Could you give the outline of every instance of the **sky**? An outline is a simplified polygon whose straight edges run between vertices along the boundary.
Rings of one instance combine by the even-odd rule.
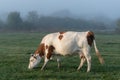
[[[120,18],[120,0],[0,0],[0,15],[4,15],[8,13],[13,11],[17,11],[21,13],[22,14],[26,14],[30,11],[36,11],[41,14],[52,14],[54,12],[61,10],[70,10],[73,14],[82,15],[92,16],[97,15],[103,15],[114,19],[119,18]]]

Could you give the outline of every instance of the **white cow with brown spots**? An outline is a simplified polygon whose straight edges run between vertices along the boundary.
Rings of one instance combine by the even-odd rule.
[[[91,68],[91,60],[90,49],[92,45],[93,42],[94,46],[95,49],[96,53],[96,54],[98,57],[101,64],[105,63],[104,62],[104,61],[99,52],[96,46],[95,37],[94,38],[94,33],[90,31],[82,32],[78,32],[68,31],[66,32],[62,32],[52,33],[45,36],[42,40],[39,46],[35,52],[30,58],[30,60],[28,68],[31,69],[37,66],[39,62],[40,62],[42,57],[44,57],[44,63],[41,69],[42,70],[43,70],[47,63],[50,59],[52,56],[59,55],[65,56],[67,55],[71,55],[71,56],[75,54],[79,54],[81,60],[80,65],[79,65],[77,70],[79,70],[83,65],[86,60],[87,62],[87,66],[88,64],[87,71],[88,72],[89,72]],[[57,57],[58,65],[59,68],[60,64],[59,62],[61,60],[58,58]]]

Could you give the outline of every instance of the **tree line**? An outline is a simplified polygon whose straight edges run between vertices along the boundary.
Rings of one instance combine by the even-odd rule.
[[[78,19],[67,17],[61,18],[61,17],[45,16],[40,16],[36,11],[32,11],[30,12],[29,12],[25,18],[22,18],[20,12],[10,12],[7,17],[6,21],[2,21],[0,18],[0,31],[12,31],[16,32],[20,31],[35,32],[49,32],[56,31],[71,30],[79,30],[77,31],[86,30],[105,30],[108,25],[107,25],[103,22],[92,20]]]

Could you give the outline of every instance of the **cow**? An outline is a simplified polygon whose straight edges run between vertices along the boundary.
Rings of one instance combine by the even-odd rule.
[[[41,69],[42,70],[43,70],[49,60],[54,56],[58,57],[57,58],[58,66],[59,69],[60,65],[60,57],[57,56],[59,55],[64,56],[69,55],[74,56],[72,55],[78,54],[81,60],[79,65],[77,69],[77,70],[81,70],[80,69],[83,65],[86,60],[87,62],[87,72],[89,72],[91,68],[91,60],[90,49],[93,43],[94,45],[94,46],[96,54],[97,55],[100,62],[102,65],[104,62],[104,61],[97,48],[94,34],[92,31],[79,32],[71,31],[67,31],[65,32],[59,32],[47,34],[42,40],[39,46],[35,52],[31,56],[29,60],[29,63],[28,68],[31,69],[35,68],[40,62],[43,57],[44,57],[44,63]]]

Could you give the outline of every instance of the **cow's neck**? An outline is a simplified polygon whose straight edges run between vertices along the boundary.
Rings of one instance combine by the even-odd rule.
[[[39,54],[41,58],[43,55],[44,57],[45,51],[45,46],[43,42],[42,45],[41,43],[35,52],[35,54]]]

